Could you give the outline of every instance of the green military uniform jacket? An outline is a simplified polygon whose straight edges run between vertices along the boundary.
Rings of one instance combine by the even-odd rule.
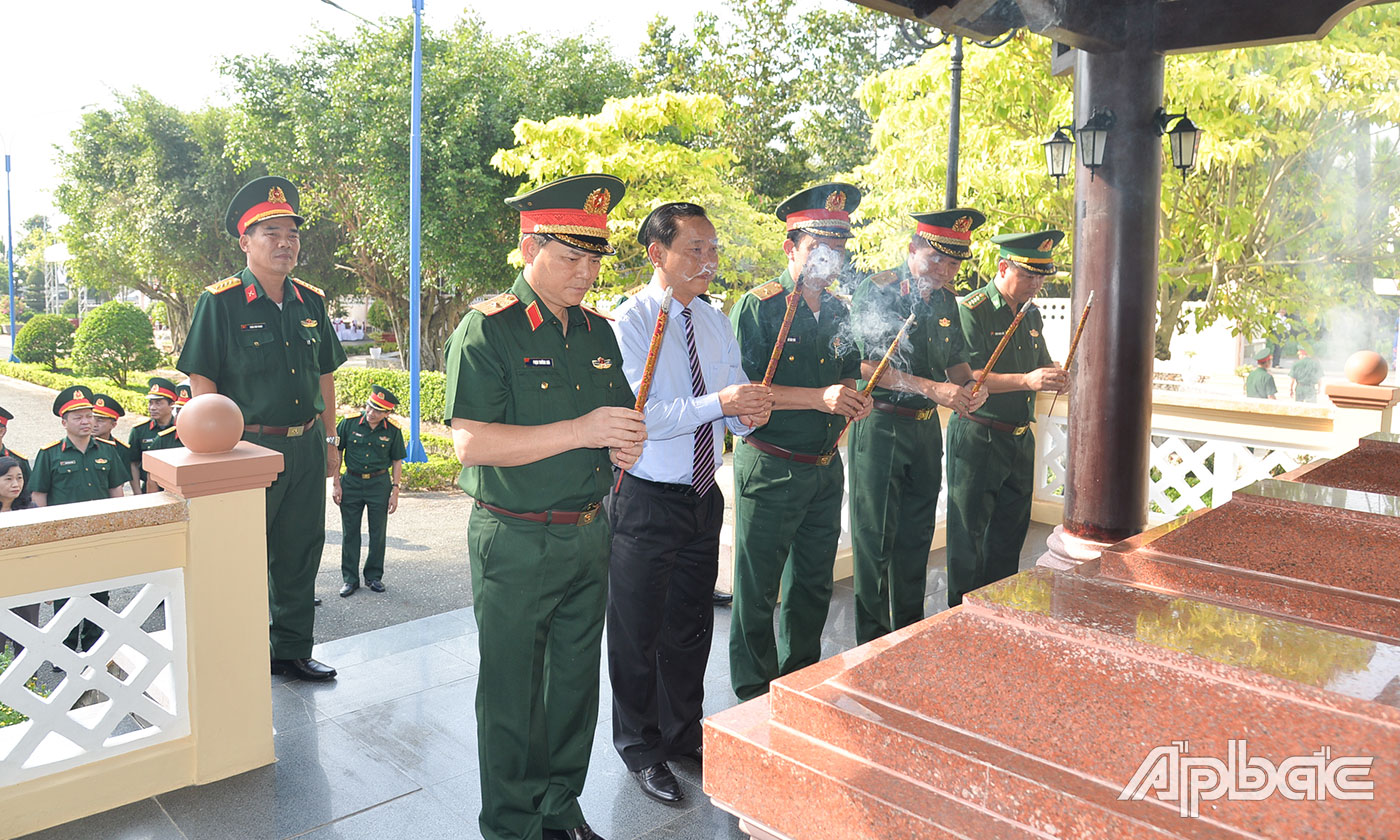
[[[1015,317],[1018,309],[1003,298],[993,281],[962,300],[959,311],[970,364],[974,371],[984,368]],[[1023,373],[1054,364],[1043,337],[1043,320],[1038,307],[1031,306],[991,373]],[[985,405],[974,414],[981,417],[1015,425],[1027,424],[1033,420],[1036,391],[1013,391],[989,395]]]
[[[450,337],[446,351],[446,422],[456,418],[481,422],[528,426],[574,419],[602,406],[633,408],[636,399],[627,381],[613,330],[601,315],[578,306],[567,309],[568,333],[520,273],[509,292],[470,310]],[[611,464],[608,449],[574,449],[517,467],[472,466],[463,469],[458,484],[476,500],[517,512],[579,511],[604,498],[611,488]]]
[[[142,454],[146,451],[153,451],[183,447],[173,421],[167,426],[160,428],[153,419],[133,428],[129,434],[128,451],[130,462],[140,468],[141,491],[146,489],[148,474],[142,467]]]
[[[1277,393],[1277,387],[1273,377],[1268,371],[1261,367],[1257,367],[1248,374],[1245,385],[1246,396],[1252,398],[1268,398]]]
[[[1319,361],[1312,357],[1306,357],[1296,361],[1290,371],[1290,376],[1295,380],[1295,389],[1294,393],[1296,401],[1304,401],[1311,402],[1316,401],[1320,384],[1323,377],[1323,370]]]
[[[319,381],[321,375],[334,372],[347,358],[327,316],[322,291],[294,278],[285,278],[281,309],[267,297],[248,268],[207,288],[197,303],[189,332],[177,366],[180,371],[213,379],[220,392],[239,404],[246,423],[288,427],[305,423],[324,410]]]
[[[109,498],[111,489],[119,487],[130,478],[128,463],[111,443],[92,438],[85,450],[79,451],[66,436],[40,450],[35,460],[30,490],[47,494],[47,504],[52,505]]]
[[[388,470],[394,461],[403,460],[406,456],[406,448],[401,429],[386,417],[377,428],[371,426],[365,414],[361,413],[340,419],[335,432],[339,437],[347,474],[367,474]]]
[[[801,297],[773,381],[774,385],[813,388],[825,388],[844,379],[860,380],[860,351],[851,332],[849,310],[838,298],[824,290],[820,300],[820,318],[815,316]],[[730,311],[740,349],[743,368],[752,381],[761,383],[786,311],[786,296],[793,291],[794,281],[786,270],[777,279],[744,294]],[[832,451],[847,422],[844,416],[813,410],[774,411],[769,422],[751,434],[765,442],[800,454],[819,455]]]
[[[933,290],[925,302],[906,264],[868,278],[856,289],[852,305],[852,322],[862,358],[878,364],[912,310],[915,314],[915,321],[891,360],[890,369],[937,382],[947,382],[946,369],[968,361],[956,297],[948,287]],[[872,392],[873,399],[914,409],[932,408],[936,403],[922,395],[878,386]]]

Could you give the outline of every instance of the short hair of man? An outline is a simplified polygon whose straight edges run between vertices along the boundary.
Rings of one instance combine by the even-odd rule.
[[[688,202],[671,202],[657,207],[645,219],[638,233],[638,240],[644,247],[656,242],[667,248],[671,246],[678,232],[680,221],[687,218],[708,218],[705,209],[699,205]]]

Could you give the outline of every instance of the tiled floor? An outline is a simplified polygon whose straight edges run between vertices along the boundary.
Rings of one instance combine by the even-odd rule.
[[[316,656],[336,665],[341,674],[334,684],[317,685],[274,678],[272,692],[278,763],[213,784],[183,789],[30,836],[24,840],[348,840],[456,840],[478,836],[476,817],[480,802],[473,706],[477,668],[475,623],[470,609],[463,609],[319,645]],[[610,690],[603,672],[599,723],[594,737],[593,758],[581,805],[592,827],[607,840],[742,840],[736,820],[708,803],[696,768],[680,762],[674,766],[687,797],[680,805],[666,806],[642,795],[611,747]],[[712,713],[734,704],[727,668],[729,609],[718,609],[707,681],[706,711]],[[837,584],[823,639],[825,656],[847,649],[854,644],[853,594],[848,580]],[[944,607],[946,578],[940,550],[930,562],[928,612]],[[1029,567],[1042,549],[1049,528],[1033,524],[1022,566]]]

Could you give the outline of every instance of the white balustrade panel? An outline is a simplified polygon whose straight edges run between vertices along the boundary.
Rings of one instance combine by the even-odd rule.
[[[1293,469],[1327,453],[1324,449],[1174,429],[1153,427],[1151,438],[1148,526],[1155,526],[1195,510],[1218,506],[1229,500],[1237,488]],[[1036,496],[1042,500],[1062,502],[1067,470],[1067,418],[1042,416],[1038,418]]]
[[[186,617],[183,570],[170,569],[137,576],[0,599],[0,633],[25,646],[23,651],[0,677],[0,702],[28,717],[28,721],[0,728],[0,787],[189,735]],[[70,599],[46,625],[37,628],[9,610],[61,598]],[[102,634],[87,652],[78,653],[63,645],[68,633],[84,619],[101,627]],[[25,686],[46,661],[66,673],[49,697],[42,697]],[[141,587],[117,614],[87,594],[130,587]],[[163,606],[166,629],[147,632],[143,626]]]

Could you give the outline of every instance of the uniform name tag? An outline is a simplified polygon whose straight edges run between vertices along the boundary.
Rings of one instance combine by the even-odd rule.
[[[59,461],[59,466],[73,466],[77,464],[76,459],[71,461]]]
[[[553,360],[550,358],[538,358],[524,357],[524,364],[531,367],[553,367]]]
[[[266,328],[266,323],[256,323],[254,324],[246,324],[240,325],[240,330],[246,331],[261,330]]]
[[[1005,335],[1006,330],[1002,330],[1000,331],[990,331],[990,335],[994,337],[999,337]]]
[[[786,339],[786,343],[799,343],[800,337],[796,336],[789,335]]]

